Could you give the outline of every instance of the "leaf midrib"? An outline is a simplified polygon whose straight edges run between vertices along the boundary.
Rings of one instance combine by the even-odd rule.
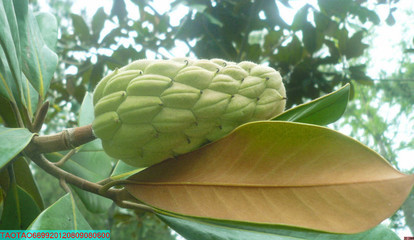
[[[392,177],[385,179],[381,179],[362,181],[344,182],[316,184],[300,185],[280,185],[258,184],[246,184],[224,183],[216,183],[208,182],[210,183],[196,182],[136,182],[134,181],[126,185],[138,185],[161,186],[196,186],[219,187],[227,187],[250,188],[302,188],[323,187],[338,186],[343,185],[366,184],[382,182],[390,181],[409,177],[414,178],[414,175],[404,175],[402,176]]]

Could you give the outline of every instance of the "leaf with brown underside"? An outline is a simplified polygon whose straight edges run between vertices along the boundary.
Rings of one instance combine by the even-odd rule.
[[[356,233],[372,228],[394,213],[404,201],[411,189],[414,181],[414,175],[406,175],[394,169],[380,155],[353,139],[328,128],[312,125],[288,122],[255,122],[243,125],[226,137],[218,141],[193,152],[162,162],[134,175],[128,179],[135,182],[126,186],[127,190],[140,201],[157,208],[180,214],[200,217],[294,226],[330,232],[349,233]]]

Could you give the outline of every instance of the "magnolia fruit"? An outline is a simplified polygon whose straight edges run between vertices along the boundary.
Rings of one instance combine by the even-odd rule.
[[[249,121],[266,120],[276,116],[284,110],[286,99],[285,90],[280,74],[272,68],[245,61],[237,64],[219,59],[205,60],[194,60],[182,58],[167,60],[139,60],[113,72],[101,80],[95,89],[93,98],[95,119],[92,126],[95,135],[102,140],[103,148],[108,155],[121,160],[133,166],[140,167],[146,167],[172,157],[192,151],[207,143],[215,141],[226,135],[238,126]]]

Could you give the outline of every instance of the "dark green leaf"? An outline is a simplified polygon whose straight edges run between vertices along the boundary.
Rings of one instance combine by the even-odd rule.
[[[21,157],[15,161],[13,167],[17,184],[31,196],[36,203],[39,209],[44,209],[44,206],[42,197],[36,184],[31,171],[29,165],[25,159]]]
[[[90,32],[88,27],[82,16],[75,14],[71,13],[73,14],[70,14],[76,35],[78,36],[81,41],[86,42],[90,39]]]
[[[9,229],[7,230],[17,229],[15,230],[21,229],[23,230],[27,228],[31,222],[35,219],[40,212],[40,210],[31,196],[24,190],[14,183],[15,184],[11,184],[4,203],[4,208],[1,219],[0,229]]]
[[[307,123],[319,125],[326,125],[334,122],[340,118],[344,112],[346,108],[348,101],[349,89],[349,85],[347,85],[334,92],[312,101],[298,106],[288,110],[273,119],[274,120],[287,121]]]
[[[12,108],[11,105],[10,101],[2,97],[0,97],[0,118],[3,122],[0,125],[4,125],[9,127],[16,128],[18,127],[17,121]]]
[[[22,57],[22,71],[33,86],[40,95],[42,99],[44,99],[57,65],[58,58],[55,52],[52,51],[45,42],[36,19],[33,14],[31,9],[24,5],[23,1],[14,1],[20,3],[16,7],[16,15],[18,23],[20,38],[20,44],[22,49],[25,49],[25,53],[21,55]],[[48,42],[49,44],[53,44],[53,36],[47,34]],[[53,32],[56,24],[52,21],[47,27],[51,27],[51,31]],[[45,18],[49,19],[54,16],[49,15]],[[44,24],[44,21],[40,22]]]
[[[305,23],[303,26],[303,31],[302,29],[303,35],[303,42],[305,47],[308,51],[309,53],[313,53],[320,49],[321,48],[323,43],[324,37],[313,25],[309,23]]]
[[[20,209],[18,205],[18,193],[17,186],[14,182],[9,188],[6,194],[6,197],[3,204],[3,210],[0,221],[0,229],[16,230],[21,229],[22,229],[21,222],[21,214],[19,213]]]
[[[317,30],[320,31],[329,36],[334,36],[335,33],[338,28],[338,23],[332,20],[331,19],[331,18],[320,12],[316,11],[314,11],[314,18]]]
[[[116,16],[118,19],[119,23],[123,23],[124,22],[127,15],[126,6],[124,0],[114,0],[113,3],[111,12],[110,17]]]
[[[345,55],[348,59],[351,58],[359,57],[363,54],[365,49],[368,48],[369,45],[362,43],[362,40],[364,32],[362,31],[357,31],[349,40],[346,44]]]
[[[2,50],[0,54],[0,60],[2,63],[0,67],[1,80],[0,84],[2,85],[2,91],[7,93],[6,97],[12,101],[21,102],[24,106],[26,105],[25,101],[23,97],[22,88],[22,78],[20,66],[20,49],[18,40],[18,31],[16,23],[16,17],[14,13],[13,1],[2,1],[0,4],[0,45]],[[15,92],[19,96],[11,96],[13,89],[16,89]],[[23,3],[23,8],[25,7],[24,4],[25,1],[21,1],[18,3]],[[8,68],[10,68],[10,74],[7,74]],[[11,83],[13,80],[14,84]]]
[[[366,66],[364,65],[357,65],[355,66],[349,67],[350,75],[351,79],[352,79],[361,84],[368,85],[372,85],[374,84],[372,79],[368,76],[366,75],[365,70]]]
[[[28,228],[28,230],[92,230],[90,226],[84,218],[81,213],[76,206],[73,196],[69,194],[66,194],[52,205],[43,211],[32,223]]]
[[[346,50],[347,52],[348,40],[349,42],[348,34],[348,30],[345,28],[341,28],[343,29],[337,29],[336,33],[335,34],[335,38],[337,39],[338,43],[338,49],[339,49],[341,54],[345,54]]]
[[[330,56],[325,58],[326,63],[333,63],[333,64],[337,63],[340,57],[340,53],[339,50],[333,41],[327,40],[324,41],[324,42],[326,46],[327,46],[329,50]]]
[[[296,35],[295,35],[287,46],[278,48],[278,53],[274,56],[274,60],[277,62],[284,62],[288,64],[295,65],[302,59],[304,52],[304,50],[299,39],[298,39]]]
[[[264,49],[268,51],[269,51],[269,53],[274,51],[275,47],[277,47],[281,38],[283,35],[282,31],[271,31],[265,36],[264,41]]]
[[[353,2],[353,1],[333,0],[318,0],[318,4],[322,12],[326,12],[329,15],[331,15],[339,17],[340,19],[344,19],[346,16]]]
[[[380,225],[368,231],[356,234],[336,234],[307,230],[298,228],[278,226],[243,223],[227,221],[208,220],[186,217],[163,212],[158,212],[157,215],[173,229],[188,240],[275,240],[288,240],[292,239],[303,240],[366,240],[370,239],[381,240],[399,240],[399,237],[389,229],[384,226]]]
[[[291,26],[291,28],[293,31],[297,31],[303,29],[306,23],[308,23],[307,18],[310,6],[309,4],[305,4],[295,15]]]
[[[0,169],[4,166],[11,160],[27,146],[34,134],[26,129],[20,128],[7,128],[0,125]]]
[[[0,48],[0,95],[9,100],[12,102],[17,102],[16,99],[19,100],[19,88],[16,87],[16,83],[13,79],[12,74],[9,67],[6,56],[2,48]]]
[[[282,28],[287,28],[289,27],[280,16],[280,12],[278,7],[276,3],[276,1],[263,1],[262,4],[262,8],[265,13],[266,17],[266,23],[267,21],[269,26],[272,30],[275,26],[278,26]],[[281,0],[282,4],[283,4],[288,7],[290,7],[288,0]]]
[[[98,41],[100,34],[101,30],[102,30],[106,20],[107,16],[105,12],[103,7],[100,7],[94,15],[92,19],[92,31],[94,36]]]

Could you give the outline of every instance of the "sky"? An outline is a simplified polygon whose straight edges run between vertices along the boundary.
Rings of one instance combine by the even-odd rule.
[[[411,16],[409,11],[414,12],[414,7],[413,0],[402,0],[396,5],[397,9],[394,13],[396,24],[392,26],[386,25],[383,20],[387,17],[389,9],[389,5],[376,6],[375,10],[382,20],[380,26],[373,28],[371,46],[368,51],[370,58],[368,65],[367,72],[370,77],[374,79],[379,79],[381,71],[388,73],[394,73],[398,68],[400,59],[403,53],[403,49],[400,44],[401,40],[413,43],[414,31],[414,17]],[[109,14],[111,10],[112,0],[73,0],[76,2],[71,9],[72,12],[79,14],[86,9],[86,14],[90,19],[99,7],[104,7],[105,12]],[[317,8],[317,0],[297,0],[289,2],[293,8],[285,8],[282,4],[278,4],[281,16],[289,25],[293,20],[294,15],[304,4],[309,3]],[[410,169],[414,168],[414,150],[400,151],[399,162],[400,169]],[[399,130],[400,134],[396,138],[403,139],[413,139],[413,120],[405,119],[401,119],[402,123]],[[170,14],[171,20],[173,25],[178,25],[180,20],[188,11],[187,7],[182,6],[177,8]],[[167,12],[170,8],[168,3],[172,0],[153,0],[153,6],[161,14]],[[177,48],[170,52],[177,57],[183,56],[188,50],[187,46],[183,43],[177,42]],[[138,16],[138,9],[128,1],[126,1],[130,16]],[[384,106],[380,111],[391,115],[395,110],[391,107]],[[48,11],[48,2],[52,0],[39,0],[42,9]],[[108,33],[113,26],[109,22],[105,27]],[[349,129],[345,128],[339,131],[349,135]],[[401,236],[408,233],[407,231],[402,231]],[[165,55],[170,55],[166,51]]]

